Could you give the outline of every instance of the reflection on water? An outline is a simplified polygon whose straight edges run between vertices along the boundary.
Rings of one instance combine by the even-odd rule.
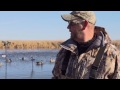
[[[2,57],[2,54],[4,54],[4,52],[2,49],[0,52],[0,62],[2,62],[3,66],[0,67],[0,79],[51,79],[52,75],[52,71],[54,64],[55,63],[50,63],[50,58],[51,58],[55,59],[56,57],[57,52],[58,54],[58,50],[11,50],[7,51],[8,59],[10,59],[13,61],[8,63],[5,62],[5,58]],[[36,62],[40,62],[41,60],[45,63],[42,65],[36,65]],[[35,58],[33,59],[35,60],[31,60],[31,57]],[[22,59],[23,58],[25,59]]]

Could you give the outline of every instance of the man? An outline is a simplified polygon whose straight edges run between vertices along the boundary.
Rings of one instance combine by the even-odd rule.
[[[55,79],[119,79],[120,77],[120,53],[118,49],[113,45],[112,46],[111,40],[109,37],[109,36],[103,27],[101,27],[95,26],[96,21],[96,17],[94,12],[92,11],[74,11],[69,14],[62,15],[62,19],[68,22],[68,28],[71,34],[71,38],[61,44],[61,49],[57,55],[55,65],[52,72],[54,77],[52,78]]]

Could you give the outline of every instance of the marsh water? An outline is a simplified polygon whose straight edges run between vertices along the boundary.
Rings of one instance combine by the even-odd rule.
[[[58,50],[7,50],[7,53],[5,53],[5,51],[4,50],[0,50],[0,61],[2,64],[2,66],[0,68],[0,79],[51,79],[52,75],[52,70],[54,66],[54,62],[52,63],[50,62],[50,58],[55,59],[58,52]],[[2,57],[3,54],[6,54],[7,56],[8,59],[11,59],[12,62],[8,63],[6,63],[6,61],[5,57]],[[41,61],[45,63],[42,65],[38,65],[35,63],[40,61],[43,60]],[[35,58],[33,59],[35,60],[31,60],[31,57]]]

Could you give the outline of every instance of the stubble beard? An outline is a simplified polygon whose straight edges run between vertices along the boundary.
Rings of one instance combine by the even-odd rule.
[[[83,40],[83,36],[84,36],[83,32],[79,30],[77,33],[71,33],[71,39],[72,39],[78,42],[82,42]]]

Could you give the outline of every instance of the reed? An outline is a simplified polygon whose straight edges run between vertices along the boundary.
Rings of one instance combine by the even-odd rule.
[[[113,40],[112,42],[116,47],[120,48],[120,40]]]
[[[60,45],[63,41],[64,43],[64,40],[10,40],[8,41],[12,43],[6,48],[11,49],[60,49]],[[113,40],[112,43],[119,48],[120,48],[120,40]],[[5,49],[4,45],[3,44],[1,39],[0,44],[0,49]]]
[[[9,44],[7,48],[10,49],[60,49],[60,46],[59,45],[64,41],[60,40],[9,40],[9,42],[11,42],[10,46]],[[5,48],[3,44],[1,40],[0,42],[0,49],[5,49]]]

